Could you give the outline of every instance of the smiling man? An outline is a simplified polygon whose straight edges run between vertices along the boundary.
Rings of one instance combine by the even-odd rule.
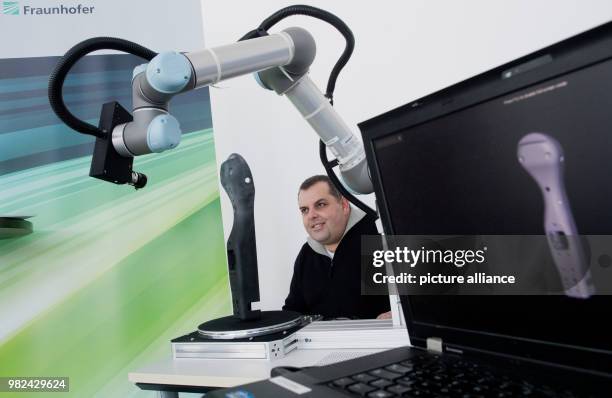
[[[298,192],[298,204],[304,226],[308,235],[307,241],[302,247],[296,259],[289,294],[282,309],[296,311],[306,314],[320,314],[327,318],[375,318],[389,310],[389,302],[386,296],[361,296],[360,249],[362,235],[378,235],[375,220],[356,207],[351,206],[347,199],[341,196],[328,177],[323,175],[316,175],[305,180],[301,185]]]

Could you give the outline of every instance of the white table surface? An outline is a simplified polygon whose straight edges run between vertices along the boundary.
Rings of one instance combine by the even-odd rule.
[[[128,374],[128,378],[132,383],[184,386],[221,387],[230,387],[253,382],[269,378],[271,369],[277,366],[291,366],[302,367],[315,365],[324,360],[327,365],[333,357],[336,362],[381,351],[384,349],[296,349],[283,358],[273,361],[258,359],[173,359],[169,356],[167,359],[154,363]]]

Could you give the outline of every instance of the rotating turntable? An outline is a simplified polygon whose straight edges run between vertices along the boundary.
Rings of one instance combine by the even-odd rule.
[[[252,303],[260,301],[256,247],[254,215],[254,201],[255,191],[251,171],[245,160],[239,154],[232,154],[221,166],[221,183],[232,203],[234,218],[232,229],[227,244],[227,253],[230,284],[232,295],[233,315],[208,321],[201,324],[195,332],[172,340],[174,358],[249,358],[272,359],[280,358],[297,347],[297,339],[294,335],[297,331],[319,317],[305,316],[293,311],[261,311],[252,309]]]

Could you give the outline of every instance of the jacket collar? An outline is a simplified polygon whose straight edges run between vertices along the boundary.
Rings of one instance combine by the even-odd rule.
[[[350,212],[349,217],[346,228],[342,236],[341,240],[343,239],[347,232],[365,217],[366,213],[352,204],[350,204]],[[317,253],[325,256],[330,257],[324,245],[316,241],[309,236],[307,238],[307,242],[312,249]]]

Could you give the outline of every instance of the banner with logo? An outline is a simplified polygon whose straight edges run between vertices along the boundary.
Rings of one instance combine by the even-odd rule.
[[[148,175],[149,184],[138,192],[128,185],[116,185],[88,177],[94,139],[67,128],[51,111],[47,97],[48,76],[60,56],[76,43],[94,36],[113,36],[132,40],[156,51],[170,50],[189,51],[204,47],[200,1],[69,1],[21,0],[1,2],[0,37],[4,38],[0,53],[0,217],[29,217],[34,232],[23,236],[0,236],[0,377],[67,377],[69,389],[53,396],[88,397],[149,397],[155,393],[142,391],[128,381],[127,373],[170,355],[170,340],[194,330],[201,321],[231,313],[209,97],[207,88],[178,96],[170,105],[184,132],[180,146],[173,151],[137,157],[133,168]],[[79,117],[97,126],[102,103],[116,101],[131,110],[131,80],[133,68],[145,61],[134,56],[110,52],[96,52],[77,63],[64,85],[64,97],[69,109]],[[21,398],[31,393],[14,393]]]

